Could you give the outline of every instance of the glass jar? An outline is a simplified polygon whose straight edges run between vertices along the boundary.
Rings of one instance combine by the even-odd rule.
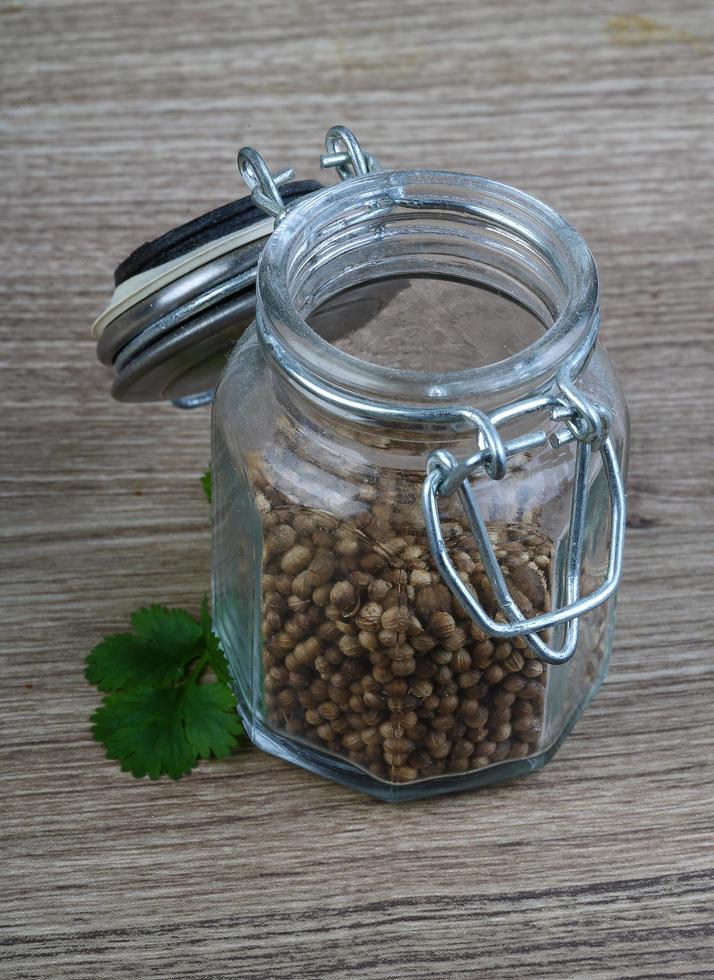
[[[606,672],[611,646],[624,521],[622,478],[629,438],[627,409],[612,366],[597,338],[599,314],[596,268],[583,238],[555,212],[527,195],[489,179],[414,169],[368,173],[312,194],[282,215],[259,261],[256,323],[235,347],[215,393],[213,424],[214,526],[213,616],[231,671],[246,732],[260,748],[356,789],[393,801],[479,786],[531,771],[548,762],[596,691]]]

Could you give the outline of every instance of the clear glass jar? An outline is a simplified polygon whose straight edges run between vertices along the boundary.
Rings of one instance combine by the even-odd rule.
[[[266,245],[259,267],[257,322],[233,351],[215,395],[213,435],[214,511],[214,614],[249,737],[261,748],[347,785],[392,801],[491,783],[538,768],[551,757],[597,689],[606,672],[612,639],[620,506],[612,516],[612,465],[625,468],[628,432],[627,410],[611,363],[598,341],[597,271],[585,242],[558,214],[521,192],[481,177],[419,170],[372,173],[314,194],[289,210]],[[474,539],[461,491],[471,485],[503,578],[520,613],[504,611],[487,555]],[[608,600],[547,630],[520,632],[515,616],[535,617],[577,601],[609,580]],[[609,459],[583,421],[592,405],[609,425]],[[480,447],[481,458],[453,493],[445,492],[448,472]],[[433,529],[427,534],[428,498],[438,511],[441,542],[453,574],[449,580]],[[494,451],[508,450],[505,477],[495,480]],[[571,501],[577,466],[583,491],[580,515]],[[494,629],[475,619],[469,595],[482,607]],[[571,526],[582,519],[581,549],[572,546]],[[575,402],[563,401],[565,368]],[[513,404],[531,405],[525,413],[509,412]]]

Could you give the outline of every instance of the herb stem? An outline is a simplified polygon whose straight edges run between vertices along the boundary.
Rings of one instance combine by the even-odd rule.
[[[208,665],[210,660],[209,654],[206,652],[196,661],[186,681],[186,689],[196,683],[205,669]]]

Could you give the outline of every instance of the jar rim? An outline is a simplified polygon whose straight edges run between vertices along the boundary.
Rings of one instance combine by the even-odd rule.
[[[374,172],[316,192],[290,208],[269,239],[260,259],[257,282],[257,325],[261,344],[284,374],[317,397],[368,417],[379,404],[396,402],[423,405],[453,404],[465,400],[487,407],[509,401],[517,394],[544,386],[566,362],[575,373],[586,360],[596,340],[599,322],[597,269],[585,239],[560,214],[537,199],[508,185],[487,178],[445,171],[416,169]],[[306,238],[312,233],[322,246],[349,226],[389,212],[390,207],[453,212],[502,227],[550,263],[562,281],[565,300],[552,324],[534,342],[499,362],[458,371],[425,372],[379,365],[348,354],[321,337],[298,310],[292,290],[291,267],[298,249],[309,266],[311,245]]]

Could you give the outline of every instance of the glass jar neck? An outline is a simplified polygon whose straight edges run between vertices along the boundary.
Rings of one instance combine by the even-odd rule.
[[[435,171],[415,170],[373,173],[315,193],[291,209],[272,234],[261,258],[257,286],[257,327],[262,346],[272,364],[307,396],[340,415],[367,422],[405,422],[423,412],[448,420],[451,409],[462,404],[487,411],[548,387],[564,364],[576,375],[594,346],[599,322],[597,273],[591,253],[582,237],[561,216],[535,199],[511,187],[479,177]],[[544,325],[544,333],[533,343],[490,365],[449,372],[419,372],[383,366],[359,359],[330,344],[308,325],[309,316],[329,299],[365,282],[403,276],[433,276],[471,283],[502,293],[533,313]]]

